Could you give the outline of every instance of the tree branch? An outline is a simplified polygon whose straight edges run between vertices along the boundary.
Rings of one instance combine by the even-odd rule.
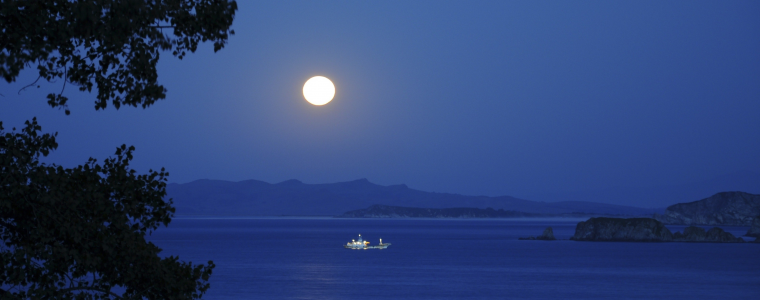
[[[60,96],[64,92],[67,80],[67,69],[64,68],[64,77],[63,75],[64,82],[61,92],[59,94]]]
[[[93,287],[75,287],[73,288],[63,289],[59,291],[62,292],[66,292],[80,290],[84,290],[100,292],[106,294],[110,294],[110,295],[115,297],[118,299],[122,299],[124,298],[110,291],[98,289]]]
[[[27,88],[32,86],[35,85],[42,76],[40,75],[34,82],[26,86],[25,86],[18,91],[19,96],[21,92]]]

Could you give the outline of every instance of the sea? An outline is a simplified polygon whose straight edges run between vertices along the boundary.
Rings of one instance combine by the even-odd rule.
[[[162,256],[177,255],[181,260],[202,263],[212,260],[216,266],[210,279],[211,287],[203,299],[755,299],[760,299],[760,244],[588,242],[570,241],[577,223],[584,219],[361,219],[280,217],[276,218],[218,219],[212,218],[174,219],[167,228],[159,228],[148,239],[163,249]],[[345,249],[343,245],[360,235],[375,246],[381,237],[384,243],[392,243],[387,249],[355,250]],[[536,236],[551,226],[558,241],[518,240],[518,237]],[[736,236],[745,234],[749,227],[721,227]],[[685,226],[668,226],[671,231],[682,231]]]

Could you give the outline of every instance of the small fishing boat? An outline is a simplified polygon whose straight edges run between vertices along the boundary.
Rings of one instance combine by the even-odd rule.
[[[344,248],[351,249],[385,249],[392,244],[389,243],[383,243],[381,238],[379,245],[373,246],[369,246],[370,242],[368,241],[364,241],[360,233],[358,239],[352,239],[352,241],[344,245]]]

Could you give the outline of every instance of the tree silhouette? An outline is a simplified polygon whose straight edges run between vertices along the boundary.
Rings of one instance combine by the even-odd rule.
[[[3,1],[0,5],[0,46],[0,75],[8,82],[14,82],[22,69],[35,66],[40,78],[50,81],[61,78],[67,83],[77,85],[80,91],[92,91],[94,86],[97,91],[96,109],[105,109],[109,101],[118,109],[122,105],[147,107],[166,96],[166,89],[158,84],[156,65],[162,51],[169,51],[181,60],[187,53],[196,51],[199,43],[208,41],[213,43],[215,52],[223,48],[230,34],[235,34],[230,28],[237,6],[236,1],[220,0],[171,0],[155,1],[133,0],[105,0],[83,1],[55,0],[23,0],[19,1]],[[62,93],[47,95],[49,106],[64,108],[68,115],[67,99]]]
[[[43,134],[35,117],[19,131],[5,131],[0,121],[0,263],[0,298],[63,299],[198,299],[209,289],[208,279],[215,265],[210,260],[207,265],[184,262],[173,256],[161,258],[157,246],[145,240],[145,235],[170,222],[174,212],[171,199],[164,201],[167,172],[163,169],[140,175],[128,167],[135,147],[119,146],[114,156],[99,163],[92,158],[85,164],[71,169],[38,161],[57,148],[56,134]],[[173,0],[155,1],[133,0],[25,0],[0,2],[0,73],[6,81],[13,82],[24,68],[36,67],[40,78],[49,81],[60,79],[85,91],[97,90],[96,110],[106,108],[108,101],[118,109],[122,105],[147,107],[166,96],[166,91],[157,81],[156,65],[161,52],[166,51],[181,59],[188,51],[193,53],[201,42],[211,41],[216,52],[226,44],[237,5],[233,0]],[[48,104],[70,113],[62,93],[47,95]]]

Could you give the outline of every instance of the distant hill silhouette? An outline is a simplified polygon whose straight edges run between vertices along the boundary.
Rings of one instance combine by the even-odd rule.
[[[675,185],[666,185],[650,187],[622,187],[593,190],[536,194],[525,195],[531,199],[543,201],[578,201],[601,202],[612,202],[623,205],[632,205],[643,207],[663,208],[677,203],[690,202],[696,199],[703,199],[720,192],[729,191],[742,191],[755,194],[760,194],[760,173],[748,171],[739,171],[707,180]]]
[[[750,226],[755,218],[760,214],[760,195],[753,194],[742,192],[722,192],[698,201],[676,204],[668,207],[664,215],[655,215],[656,219],[667,224],[698,225],[723,225]]]
[[[424,208],[404,207],[380,205],[374,205],[367,208],[363,209],[349,211],[335,217],[348,218],[504,218],[539,217],[546,217],[546,215],[513,211],[508,211],[501,209],[497,210],[490,208],[483,209],[477,208],[444,208],[440,209],[432,208]]]
[[[529,213],[550,214],[584,213],[595,214],[648,215],[664,211],[608,204],[576,201],[550,203],[525,200],[507,196],[494,197],[480,196],[469,196],[454,194],[427,192],[411,189],[404,185],[383,186],[372,183],[365,179],[327,184],[306,184],[296,180],[290,180],[275,184],[254,180],[236,182],[217,180],[199,180],[183,184],[168,184],[167,189],[168,197],[173,198],[177,216],[267,216],[297,215],[306,216],[336,216],[352,210],[362,209],[375,204],[394,206],[433,208],[449,208],[462,207],[499,209]]]

